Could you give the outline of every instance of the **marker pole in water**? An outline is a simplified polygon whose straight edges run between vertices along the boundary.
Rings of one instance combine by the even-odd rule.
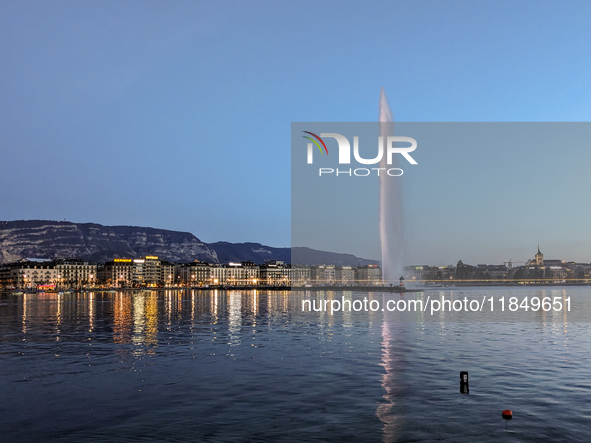
[[[461,371],[460,374],[460,393],[465,394],[469,394],[469,376],[467,371]]]

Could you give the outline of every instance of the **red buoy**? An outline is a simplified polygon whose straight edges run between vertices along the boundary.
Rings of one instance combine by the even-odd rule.
[[[513,415],[511,410],[503,410],[502,413],[502,418],[506,420],[511,420]]]

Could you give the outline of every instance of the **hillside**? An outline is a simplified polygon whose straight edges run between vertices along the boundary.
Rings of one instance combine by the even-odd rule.
[[[213,263],[239,262],[249,260],[260,265],[267,260],[280,260],[287,263],[291,262],[291,249],[266,246],[258,243],[230,243],[226,242],[206,243],[190,233],[145,227],[129,226],[105,226],[94,223],[76,223],[64,221],[26,220],[24,221],[0,221],[0,264],[17,261],[26,258],[42,258],[47,259],[76,258],[98,262],[103,262],[117,258],[135,258],[147,255],[155,255],[171,262],[183,263],[198,260]],[[307,248],[293,248],[298,263],[311,265],[318,264],[351,265],[353,266],[378,263],[372,260],[361,259],[350,254],[341,254],[315,250]]]

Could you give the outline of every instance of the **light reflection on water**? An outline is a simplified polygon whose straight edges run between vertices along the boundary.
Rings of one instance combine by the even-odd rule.
[[[591,335],[589,323],[580,321],[591,313],[591,298],[586,288],[553,289],[459,289],[399,295],[351,291],[289,292],[198,290],[176,291],[96,292],[73,294],[30,294],[0,297],[0,433],[5,441],[254,441],[497,441],[584,440],[591,418],[589,370]],[[353,301],[364,297],[384,303],[388,300],[479,297],[487,295],[573,298],[572,312],[539,312],[518,316],[502,315],[475,317],[463,314],[413,312],[404,315],[380,312],[301,312],[302,299]],[[470,395],[459,394],[459,371],[470,371]],[[500,410],[512,408],[516,418],[508,424],[501,420]]]

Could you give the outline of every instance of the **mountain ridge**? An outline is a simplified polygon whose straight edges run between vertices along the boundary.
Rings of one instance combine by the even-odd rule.
[[[96,223],[77,223],[66,221],[38,220],[16,220],[12,221],[0,221],[0,264],[31,258],[58,259],[63,258],[77,258],[101,263],[117,258],[137,258],[147,255],[156,255],[167,261],[182,263],[197,260],[213,263],[222,263],[248,261],[262,265],[266,260],[278,260],[290,263],[293,250],[300,264],[314,265],[325,264],[330,265],[353,266],[378,263],[377,261],[360,258],[350,254],[342,254],[303,248],[273,247],[254,242],[234,243],[222,241],[211,243],[204,242],[190,232],[176,231],[158,228],[123,225],[107,226]]]

